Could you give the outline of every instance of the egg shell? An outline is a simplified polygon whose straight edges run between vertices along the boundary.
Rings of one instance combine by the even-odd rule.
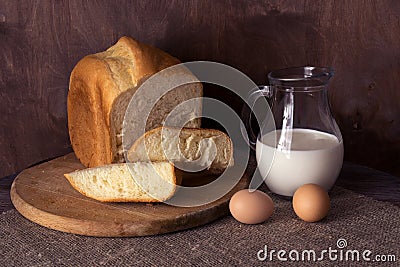
[[[251,192],[247,189],[243,189],[234,194],[231,199],[229,203],[229,208],[232,215],[235,219],[242,223],[247,224],[258,224],[263,222],[267,220],[272,214],[274,210],[274,204],[272,200],[268,195],[261,191],[257,190]]]
[[[330,206],[330,201],[329,196],[325,189],[318,185],[314,184],[305,184],[297,189],[293,196],[292,204],[295,212],[298,217],[307,222],[315,222],[320,220],[324,218],[328,214]]]

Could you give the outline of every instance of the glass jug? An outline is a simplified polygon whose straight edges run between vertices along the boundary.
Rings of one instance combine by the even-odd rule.
[[[269,73],[268,78],[270,85],[259,87],[250,94],[248,103],[253,106],[260,97],[266,97],[270,105],[272,116],[266,116],[260,127],[260,132],[255,140],[255,135],[249,140],[252,148],[256,150],[256,156],[259,171],[270,190],[277,194],[291,197],[299,186],[309,183],[318,184],[328,191],[334,184],[342,167],[343,159],[343,141],[339,128],[332,115],[328,100],[327,87],[330,79],[334,74],[332,68],[326,67],[316,67],[306,66],[279,70]],[[251,125],[248,120],[247,125]],[[275,128],[270,126],[275,124]]]

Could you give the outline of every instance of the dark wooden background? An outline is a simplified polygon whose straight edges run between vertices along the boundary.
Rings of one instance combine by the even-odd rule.
[[[92,1],[72,0],[66,1],[0,0],[0,177],[16,172],[36,162],[71,151],[67,130],[66,107],[69,73],[80,58],[87,54],[101,51],[112,45],[120,36],[127,35],[165,50],[183,61],[208,60],[229,64],[247,74],[258,84],[266,83],[266,73],[273,69],[310,64],[315,65],[332,65],[337,71],[331,84],[329,94],[333,110],[344,137],[346,160],[363,164],[400,175],[400,1],[304,1],[210,1]],[[205,94],[226,100],[228,96],[210,89]],[[241,104],[229,100],[237,108]]]

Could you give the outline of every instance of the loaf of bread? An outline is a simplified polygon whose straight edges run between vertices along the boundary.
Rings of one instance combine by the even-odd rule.
[[[129,37],[122,37],[115,45],[103,52],[87,56],[80,60],[71,73],[67,104],[68,108],[68,124],[71,144],[78,159],[87,167],[92,167],[125,161],[124,156],[125,151],[122,146],[122,126],[126,109],[132,97],[137,91],[139,86],[150,76],[168,67],[179,63],[179,60],[156,48],[140,43]],[[179,104],[189,99],[202,96],[202,86],[200,82],[180,86],[167,93],[157,102],[148,118],[145,130],[153,129],[163,124],[168,114]],[[201,99],[192,103],[191,110],[185,111],[191,119],[185,126],[189,127],[200,127],[200,120],[199,116],[201,112]],[[130,111],[130,117],[143,119],[140,106]],[[133,144],[135,135],[130,132],[133,137],[129,141]],[[138,138],[144,131],[136,135]]]
[[[179,128],[169,127],[159,127],[147,132],[137,140],[128,151],[127,158],[129,162],[144,161],[164,161],[168,160],[175,164],[177,163],[184,164],[193,170],[193,167],[206,168],[213,173],[221,173],[229,166],[233,165],[233,147],[232,142],[228,135],[218,130],[212,129]],[[190,163],[196,164],[191,166]]]
[[[66,174],[65,176],[73,187],[85,196],[104,202],[161,202],[166,200],[174,195],[176,188],[177,180],[175,174],[173,165],[167,162],[148,163],[144,162],[113,164],[98,167],[85,169]]]

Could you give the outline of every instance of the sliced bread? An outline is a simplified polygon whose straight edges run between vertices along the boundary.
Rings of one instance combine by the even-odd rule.
[[[167,162],[148,163],[143,162],[132,163],[112,164],[99,167],[85,169],[65,174],[65,176],[73,187],[82,194],[88,197],[104,202],[161,202],[166,200],[174,195],[176,188],[177,180],[175,174],[173,165]]]
[[[201,168],[207,167],[211,173],[221,173],[229,166],[233,165],[233,147],[232,142],[228,135],[219,130],[211,129],[189,128],[159,127],[145,133],[144,135],[137,139],[127,153],[127,158],[129,162],[144,161],[165,161],[167,160],[175,164],[179,169],[182,164],[192,163]],[[179,162],[181,165],[177,165]]]

